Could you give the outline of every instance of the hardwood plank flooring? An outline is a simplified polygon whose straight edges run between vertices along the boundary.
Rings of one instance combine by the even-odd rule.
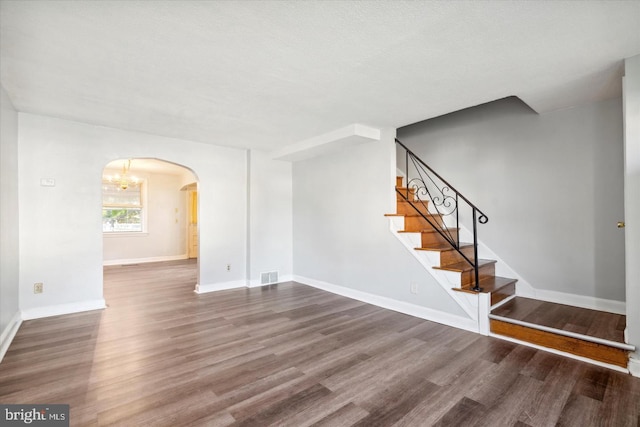
[[[352,300],[292,282],[258,288],[223,291],[200,295],[193,293],[197,267],[192,260],[105,268],[106,310],[25,321],[0,366],[0,403],[66,403],[71,405],[71,426],[143,425],[172,426],[498,426],[637,426],[640,418],[640,379],[621,373],[508,342],[433,323]],[[585,317],[575,316],[572,328],[584,328]]]

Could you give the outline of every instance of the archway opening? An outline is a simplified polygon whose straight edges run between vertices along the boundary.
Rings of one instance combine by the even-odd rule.
[[[103,168],[102,183],[102,202],[103,264],[106,268],[110,266],[130,266],[163,262],[188,262],[193,264],[196,272],[193,282],[194,289],[198,281],[199,269],[197,264],[199,255],[198,250],[199,231],[197,222],[198,214],[198,179],[193,171],[181,165],[159,159],[145,158],[120,158],[109,163]]]

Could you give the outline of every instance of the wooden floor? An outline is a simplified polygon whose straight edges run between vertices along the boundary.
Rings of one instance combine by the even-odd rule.
[[[493,310],[492,314],[544,326],[599,338],[620,343],[624,343],[624,330],[626,326],[626,316],[617,314],[558,304],[526,298],[518,297]]]
[[[640,379],[625,374],[526,347],[407,316],[295,283],[195,295],[195,263],[176,262],[105,268],[105,294],[109,309],[24,322],[0,367],[0,403],[66,403],[71,405],[71,425],[174,426],[352,426],[638,426],[640,419]]]

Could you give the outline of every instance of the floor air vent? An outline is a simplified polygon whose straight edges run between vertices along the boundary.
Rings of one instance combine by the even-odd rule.
[[[278,274],[277,270],[272,272],[265,272],[261,273],[261,285],[269,284],[273,284],[278,282]]]

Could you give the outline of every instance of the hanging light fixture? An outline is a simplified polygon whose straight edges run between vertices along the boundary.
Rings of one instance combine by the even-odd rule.
[[[129,174],[131,163],[131,159],[129,159],[123,163],[122,173],[121,175],[117,174],[113,176],[109,175],[105,177],[107,181],[117,184],[121,190],[127,190],[130,186],[134,186],[138,184],[138,178],[134,176],[130,176]]]

